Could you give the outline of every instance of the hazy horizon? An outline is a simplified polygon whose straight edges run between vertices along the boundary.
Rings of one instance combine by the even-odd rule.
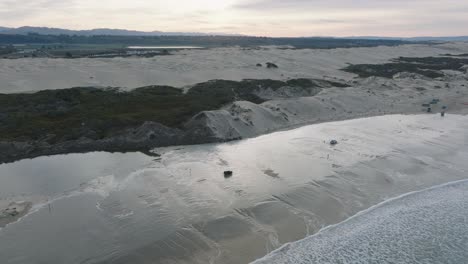
[[[321,36],[333,36],[337,37],[354,36],[405,37],[434,36],[457,36],[468,35],[464,25],[468,25],[468,2],[452,0],[442,2],[434,0],[423,1],[419,0],[408,1],[396,0],[391,2],[383,1],[360,0],[351,2],[343,0],[318,1],[314,0],[295,0],[286,2],[278,0],[227,0],[223,1],[209,0],[148,1],[144,0],[125,1],[121,0],[103,0],[98,2],[89,0],[40,0],[32,2],[21,0],[0,0],[0,26],[9,27],[35,26],[83,30],[98,28],[110,28],[145,31],[225,33],[257,36],[286,37]]]
[[[79,31],[104,30],[119,30],[140,32],[147,33],[155,33],[159,32],[164,33],[170,33],[175,34],[179,33],[184,34],[202,34],[211,35],[215,36],[216,34],[230,36],[260,37],[266,37],[279,38],[283,37],[300,38],[315,38],[313,37],[322,38],[367,38],[393,38],[397,39],[399,38],[403,39],[420,38],[448,38],[467,37],[468,33],[466,34],[454,35],[428,35],[400,36],[371,35],[345,35],[341,36],[329,35],[315,35],[293,36],[276,36],[254,35],[250,35],[232,32],[218,32],[196,31],[177,31],[151,30],[143,30],[124,28],[103,27],[93,28],[65,28],[52,26],[30,25],[23,25],[25,26],[11,27],[3,27],[9,29],[32,28],[42,28],[62,30]],[[4,26],[0,26],[0,30],[1,28]]]

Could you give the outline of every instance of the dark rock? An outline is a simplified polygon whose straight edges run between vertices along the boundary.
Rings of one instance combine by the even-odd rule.
[[[224,171],[224,176],[225,178],[229,178],[233,176],[233,171]]]
[[[276,64],[269,62],[266,63],[267,67],[268,68],[279,68]]]
[[[331,140],[330,143],[330,145],[337,145],[338,143],[338,141],[336,140]]]

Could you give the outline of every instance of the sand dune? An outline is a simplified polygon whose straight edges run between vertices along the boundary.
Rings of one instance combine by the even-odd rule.
[[[221,110],[203,112],[204,123],[211,133],[222,141],[255,136],[283,129],[307,124],[338,120],[344,120],[353,118],[391,114],[401,114],[422,113],[428,110],[421,105],[429,102],[433,99],[440,99],[441,103],[433,107],[434,112],[442,111],[442,106],[448,106],[451,112],[468,114],[468,90],[465,86],[466,78],[449,77],[445,80],[433,80],[417,79],[410,77],[390,79],[374,78],[361,79],[355,83],[355,87],[341,88],[325,88],[318,95],[311,97],[301,97],[268,101],[259,105],[244,101],[235,103]],[[424,91],[419,90],[420,87],[424,87]]]
[[[222,79],[239,80],[248,78],[259,79],[282,79],[302,77],[324,78],[342,78],[350,81],[355,75],[338,70],[350,63],[354,64],[367,63],[381,63],[400,56],[435,56],[448,53],[456,54],[468,52],[468,43],[449,43],[437,45],[408,45],[393,47],[358,48],[319,50],[313,49],[285,50],[269,47],[259,49],[223,48],[204,50],[186,50],[175,53],[175,55],[150,58],[78,59],[32,59],[2,60],[0,67],[1,92],[6,93],[66,88],[80,86],[107,86],[133,88],[149,85],[168,85],[181,87],[213,79]],[[256,67],[257,63],[265,63],[270,61],[279,65],[279,69],[270,69]]]
[[[389,78],[377,77],[359,78],[354,74],[340,70],[349,63],[357,64],[366,63],[374,64],[383,63],[400,56],[417,56],[421,57],[468,53],[468,43],[448,43],[436,45],[409,45],[394,47],[357,48],[321,50],[288,50],[269,47],[258,49],[224,48],[205,50],[193,50],[181,51],[175,55],[144,59],[140,58],[88,59],[65,60],[37,59],[2,60],[0,67],[1,86],[0,92],[12,92],[62,88],[76,86],[115,86],[131,88],[147,85],[166,84],[181,87],[213,79],[282,79],[306,77],[323,79],[345,83],[351,87],[337,87],[321,86],[313,94],[305,95],[303,91],[288,87],[277,90],[263,90],[257,95],[268,101],[261,104],[239,101],[226,105],[223,109],[201,112],[184,125],[183,141],[178,140],[180,135],[169,128],[160,129],[143,127],[142,135],[154,134],[162,141],[177,145],[216,142],[252,137],[279,130],[315,123],[389,114],[423,113],[428,109],[423,106],[436,98],[442,102],[433,107],[434,112],[440,112],[443,106],[448,106],[448,113],[468,114],[468,72],[445,70],[443,76],[433,79],[413,73],[400,72]],[[77,151],[107,150],[111,144],[112,149],[129,150],[125,144],[130,143],[134,151],[136,142],[134,136],[124,136],[101,142],[81,138],[63,146],[52,147],[48,144],[23,144],[12,144],[8,142],[0,145],[3,154],[18,157],[27,157],[16,154],[30,153],[28,157]],[[146,137],[138,135],[136,140],[142,140],[144,146],[158,147],[166,145],[151,140],[151,136]],[[270,61],[276,63],[280,69],[269,69],[255,65]]]

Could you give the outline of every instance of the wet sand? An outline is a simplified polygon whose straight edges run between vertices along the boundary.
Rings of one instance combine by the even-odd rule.
[[[32,203],[23,201],[15,202],[1,201],[0,199],[0,229],[11,223],[13,223],[17,221],[22,217],[26,215],[29,211],[31,209]]]
[[[363,210],[395,196],[467,177],[468,116],[448,115],[443,119],[439,115],[385,116],[320,124],[231,143],[156,149],[163,156],[157,159],[138,154],[119,154],[97,153],[54,156],[0,165],[0,192],[11,197],[47,197],[51,199],[52,212],[45,206],[0,231],[0,254],[10,263],[25,263],[37,261],[55,263],[247,263],[259,258],[289,242],[296,241],[317,232],[325,226],[338,223]],[[62,183],[51,186],[44,184],[25,185],[31,178],[46,183],[62,179]],[[233,178],[225,179],[223,175],[224,170],[234,170]],[[339,145],[331,146],[327,143],[335,138]],[[72,165],[86,170],[73,169]]]

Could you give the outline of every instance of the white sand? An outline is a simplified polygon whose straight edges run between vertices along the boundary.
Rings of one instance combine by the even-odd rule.
[[[225,109],[205,112],[205,121],[216,136],[221,139],[231,139],[251,137],[278,130],[308,124],[329,121],[390,114],[399,114],[424,113],[427,109],[421,105],[427,103],[434,99],[441,99],[440,103],[432,107],[434,113],[438,113],[442,110],[442,106],[447,106],[450,112],[468,114],[468,84],[466,77],[462,78],[458,75],[438,81],[434,80],[416,79],[412,77],[388,79],[370,77],[372,78],[358,80],[354,87],[344,88],[326,88],[316,96],[310,97],[302,97],[269,101],[259,105],[244,101],[235,103]],[[417,90],[418,86],[427,89],[423,91]]]
[[[439,45],[407,45],[395,47],[356,48],[344,49],[318,50],[307,49],[299,50],[282,50],[274,48],[269,48],[257,50],[246,50],[238,48],[224,48],[205,50],[186,50],[178,52],[173,56],[163,56],[151,58],[76,59],[33,59],[1,60],[0,67],[0,92],[5,93],[66,88],[78,86],[111,86],[133,88],[149,85],[170,85],[180,87],[214,79],[224,79],[239,80],[247,78],[262,79],[260,78],[281,79],[303,77],[352,79],[354,75],[338,70],[350,63],[356,64],[363,63],[381,63],[400,56],[435,56],[447,53],[468,53],[468,43],[450,43]],[[280,69],[270,69],[256,67],[257,63],[264,63],[273,62],[279,65]]]
[[[148,85],[170,85],[182,87],[214,79],[228,79],[239,80],[247,78],[260,79],[264,78],[283,79],[303,77],[328,79],[353,84],[351,88],[326,88],[316,96],[308,97],[298,93],[295,98],[286,99],[267,91],[258,95],[268,99],[278,98],[259,105],[248,102],[237,102],[220,110],[207,112],[204,122],[221,141],[255,136],[278,130],[307,124],[367,116],[404,113],[420,113],[425,110],[421,105],[435,98],[441,99],[441,103],[434,108],[435,113],[440,111],[442,105],[449,106],[449,111],[464,114],[468,113],[468,74],[455,71],[446,71],[446,77],[436,80],[413,74],[401,73],[390,79],[372,77],[364,79],[340,70],[349,63],[384,63],[401,56],[436,56],[449,53],[453,54],[468,53],[468,43],[459,42],[436,45],[408,45],[393,47],[384,47],[319,50],[284,50],[273,47],[259,49],[225,48],[205,50],[190,50],[180,51],[175,55],[150,58],[76,59],[72,60],[60,59],[32,59],[2,60],[0,67],[0,92],[13,92],[65,88],[77,86],[114,86],[132,88]],[[279,69],[259,68],[256,63],[274,62],[279,65]]]

